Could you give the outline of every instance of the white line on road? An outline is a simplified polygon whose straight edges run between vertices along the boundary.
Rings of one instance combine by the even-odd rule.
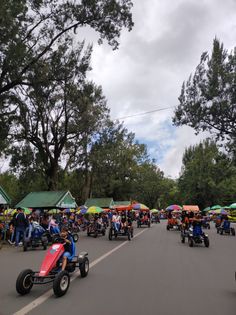
[[[53,290],[51,289],[46,292],[30,303],[18,311],[13,314],[14,315],[23,315],[27,314],[35,308],[39,306],[39,305],[43,303],[49,298],[53,295]],[[103,255],[98,258],[91,263],[89,267],[90,267],[90,269],[96,265],[110,255],[128,243],[130,242],[128,240],[123,242],[122,243]],[[80,271],[77,271],[71,278],[71,282],[77,278],[80,275]],[[134,235],[134,239],[135,238],[143,233],[145,231],[149,229],[145,229]]]

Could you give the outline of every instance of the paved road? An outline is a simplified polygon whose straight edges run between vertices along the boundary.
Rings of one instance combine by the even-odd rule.
[[[149,228],[135,229],[136,237],[130,243],[123,238],[112,241],[108,241],[107,237],[90,238],[85,235],[81,235],[79,249],[88,251],[92,267],[87,278],[82,279],[78,276],[71,284],[69,290],[63,298],[56,298],[51,294],[50,285],[43,287],[33,287],[32,292],[27,296],[22,297],[17,295],[15,291],[15,280],[19,271],[27,267],[37,269],[44,254],[44,251],[25,252],[11,248],[0,250],[0,274],[1,278],[0,295],[0,315],[6,315],[13,314],[19,310],[18,314],[26,314],[23,310],[26,305],[33,310],[28,313],[34,315],[50,314],[90,315],[95,313],[99,315],[117,315],[122,313],[129,315],[151,315],[155,314],[166,315],[236,315],[236,284],[234,280],[234,272],[236,268],[236,237],[218,235],[213,227],[209,232],[210,247],[206,248],[201,246],[192,248],[180,242],[179,232],[173,231],[166,231],[165,227],[166,221]],[[42,296],[45,292],[45,302],[32,309],[33,303],[41,302]]]

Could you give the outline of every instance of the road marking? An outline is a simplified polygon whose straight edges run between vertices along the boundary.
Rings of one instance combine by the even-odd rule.
[[[35,308],[39,306],[39,305],[43,303],[49,298],[53,295],[53,290],[51,289],[46,292],[30,303],[18,311],[12,314],[15,315],[23,315],[27,314]],[[92,268],[107,257],[111,255],[113,253],[118,250],[125,245],[131,241],[126,240],[128,241],[125,241],[108,252],[96,259],[90,264],[89,265],[90,269]],[[75,272],[70,281],[72,282],[74,280],[80,275],[80,271],[76,271],[78,272]],[[140,233],[135,234],[133,238],[136,238],[148,229],[145,229],[139,232]]]

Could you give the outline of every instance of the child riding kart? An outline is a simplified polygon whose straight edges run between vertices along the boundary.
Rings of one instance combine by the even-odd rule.
[[[89,222],[87,226],[87,234],[88,236],[93,235],[95,239],[99,234],[105,235],[106,231],[105,227],[102,221],[102,218],[95,215],[93,219],[94,220],[89,221]]]
[[[203,232],[202,229],[202,222],[201,217],[198,213],[191,221],[192,223],[192,227],[189,229],[188,240],[189,247],[193,247],[194,244],[200,244],[204,243],[205,247],[209,247],[209,240],[208,235]]]
[[[179,221],[176,217],[169,217],[167,223],[166,229],[168,230],[172,229],[179,230],[180,232],[181,228],[181,225]]]
[[[86,277],[89,271],[89,261],[87,257],[88,253],[86,252],[81,252],[78,257],[75,254],[75,246],[74,242],[72,238],[69,234],[67,228],[62,228],[60,236],[53,245],[49,248],[41,266],[40,271],[33,271],[30,269],[26,269],[21,272],[18,277],[16,281],[16,290],[19,294],[24,295],[29,293],[32,288],[34,284],[44,284],[48,283],[53,282],[53,290],[55,295],[59,297],[64,295],[67,291],[69,287],[70,283],[70,274],[68,273],[74,272],[76,268],[79,268],[80,270],[81,277]]]
[[[143,225],[147,225],[150,229],[151,223],[150,215],[149,211],[146,211],[144,212],[140,210],[139,214],[137,218],[137,228],[141,227]]]
[[[23,250],[26,251],[27,251],[28,247],[35,248],[41,246],[42,246],[45,251],[47,249],[48,241],[47,234],[46,236],[45,229],[41,226],[40,226],[38,222],[31,220],[30,221],[29,226],[26,228],[23,239]]]
[[[221,234],[222,236],[223,234],[224,233],[230,235],[231,233],[234,237],[235,235],[235,230],[232,226],[231,228],[231,224],[228,218],[229,217],[227,217],[223,219],[222,224],[218,227],[217,228],[217,233]]]

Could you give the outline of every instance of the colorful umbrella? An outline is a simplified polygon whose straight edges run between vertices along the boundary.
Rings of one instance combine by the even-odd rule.
[[[139,203],[134,203],[136,204],[132,204],[133,211],[134,210],[149,210],[149,209],[146,205]]]
[[[59,209],[52,209],[47,212],[50,214],[57,214],[61,212],[61,210]]]
[[[75,213],[77,214],[79,214],[84,215],[87,211],[88,209],[89,208],[84,205],[83,205],[79,207],[77,212]]]
[[[211,210],[211,208],[209,207],[207,207],[201,211],[206,212],[207,212]]]
[[[158,213],[160,212],[156,209],[151,209],[150,211],[153,213]]]
[[[230,205],[229,208],[232,209],[236,209],[236,203],[234,203]]]
[[[219,205],[215,205],[213,206],[209,209],[214,210],[221,209],[223,207]]]
[[[98,214],[103,212],[103,209],[97,206],[93,206],[89,207],[86,213],[87,214]]]
[[[175,205],[171,205],[166,208],[167,211],[180,210],[182,210],[182,207],[178,205],[174,204]]]

